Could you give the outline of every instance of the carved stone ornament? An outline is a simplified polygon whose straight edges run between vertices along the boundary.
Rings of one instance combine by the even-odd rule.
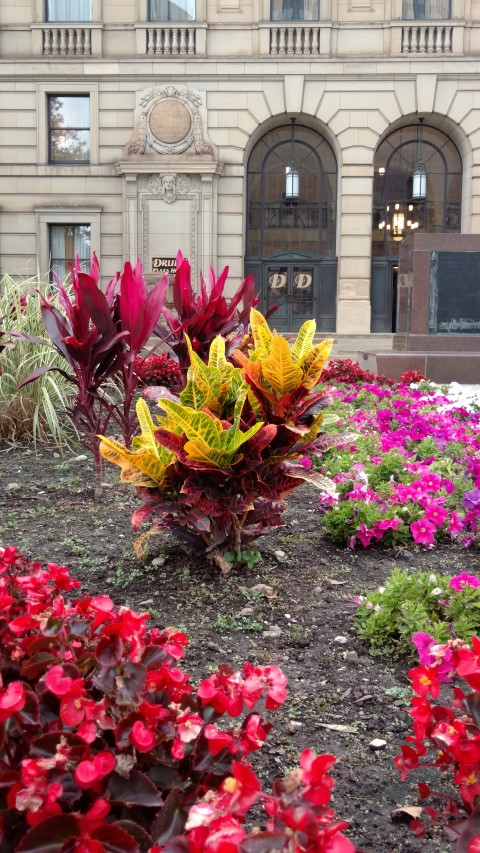
[[[157,196],[162,198],[167,204],[171,204],[175,202],[177,197],[185,196],[194,193],[198,193],[198,188],[192,182],[188,176],[182,174],[168,173],[160,175],[151,175],[142,188],[142,196]]]
[[[214,152],[213,147],[205,137],[200,109],[202,102],[200,96],[190,90],[182,89],[170,85],[160,89],[150,89],[141,96],[135,114],[134,130],[132,138],[126,148],[126,156],[156,153],[166,155],[209,155],[213,157]]]

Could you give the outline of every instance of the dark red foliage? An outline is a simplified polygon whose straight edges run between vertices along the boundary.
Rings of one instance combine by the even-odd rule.
[[[147,343],[163,309],[169,276],[165,276],[147,292],[140,259],[133,269],[128,261],[121,276],[118,272],[107,286],[105,292],[100,287],[100,268],[94,253],[89,274],[82,272],[77,258],[71,269],[73,295],[71,299],[61,280],[55,275],[62,312],[45,297],[40,296],[40,309],[47,334],[51,342],[67,363],[67,370],[56,367],[42,367],[31,373],[20,385],[25,385],[50,370],[57,370],[75,386],[74,402],[67,412],[80,434],[82,442],[93,452],[97,465],[97,472],[102,466],[99,451],[99,435],[106,432],[109,421],[113,418],[121,428],[125,442],[129,445],[136,428],[135,416],[131,411],[132,399],[137,386],[137,375],[135,371],[135,358]],[[106,396],[106,383],[114,377],[122,389],[122,399],[117,404]]]
[[[221,335],[227,339],[227,355],[240,345],[248,329],[250,309],[258,304],[259,300],[255,295],[253,276],[248,276],[229,300],[224,294],[229,267],[225,267],[218,278],[210,267],[210,287],[208,292],[202,273],[200,276],[200,293],[195,295],[191,280],[191,267],[180,251],[177,255],[177,268],[173,284],[174,312],[164,308],[163,314],[168,326],[168,331],[158,324],[155,331],[165,341],[175,354],[184,377],[190,362],[185,336],[187,334],[194,350],[203,361],[207,362],[210,346],[216,336]]]
[[[178,665],[188,638],[173,628],[147,628],[148,614],[138,614],[124,607],[116,608],[107,596],[67,598],[80,587],[63,566],[33,564],[11,547],[0,550],[0,784],[0,842],[3,853],[138,853],[225,851],[291,850],[296,838],[299,850],[354,853],[355,847],[339,832],[346,824],[335,820],[328,803],[333,782],[327,773],[333,762],[332,756],[315,757],[307,750],[301,755],[301,768],[282,784],[277,782],[273,797],[265,794],[245,756],[264,745],[269,727],[253,709],[258,701],[273,709],[286,700],[286,679],[278,667],[246,665],[236,673],[226,665],[195,689]],[[269,815],[262,847],[258,847],[259,830],[246,831],[244,823],[249,808],[260,801]],[[226,714],[235,717],[235,725],[217,728],[217,720]]]

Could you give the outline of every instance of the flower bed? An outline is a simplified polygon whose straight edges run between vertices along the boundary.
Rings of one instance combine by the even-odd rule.
[[[337,483],[338,496],[322,495],[320,499],[324,531],[336,542],[365,547],[382,539],[388,545],[403,546],[414,543],[429,548],[439,541],[453,538],[465,547],[478,546],[480,514],[480,413],[453,402],[444,394],[430,387],[410,387],[400,383],[390,387],[365,383],[361,387],[352,383],[334,391],[337,412],[358,434],[356,442],[331,456],[321,469]]]
[[[84,596],[69,601],[65,594],[78,594],[79,582],[71,579],[65,566],[33,564],[11,547],[0,550],[0,599],[2,604],[0,670],[0,838],[4,853],[76,850],[80,853],[194,853],[233,853],[238,850],[309,850],[354,853],[355,845],[340,832],[348,825],[336,820],[329,803],[333,780],[327,773],[336,761],[332,755],[315,756],[308,748],[300,755],[300,767],[275,786],[272,796],[265,794],[246,757],[264,744],[270,727],[254,709],[261,700],[267,711],[277,709],[286,700],[286,678],[276,665],[256,666],[246,663],[240,672],[225,665],[194,689],[179,665],[188,638],[174,628],[147,630],[148,614],[115,607],[108,595]],[[262,803],[267,817],[263,827],[247,831],[244,824],[252,805]],[[222,716],[235,719],[234,725],[216,725]]]

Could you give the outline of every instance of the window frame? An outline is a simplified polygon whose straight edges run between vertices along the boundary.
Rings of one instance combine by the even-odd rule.
[[[307,25],[320,21],[320,0],[315,0],[316,4],[316,16],[311,18],[299,17],[274,17],[273,8],[275,0],[270,0],[269,20],[274,23],[282,23],[286,24],[291,23],[303,23]],[[299,4],[305,0],[290,0],[290,3],[294,5],[301,5]]]
[[[87,22],[71,21],[55,21],[49,22],[47,19],[47,7],[46,0],[34,0],[34,22],[41,23],[50,23],[54,24],[69,23],[93,23],[102,21],[102,0],[91,0],[92,6],[92,13],[91,20]]]
[[[155,26],[156,22],[149,22],[148,17],[148,0],[137,0],[137,21],[140,22],[140,26],[151,25]],[[206,20],[206,0],[195,0],[195,12],[196,16],[194,20],[189,22],[184,22],[191,26],[207,21]],[[262,0],[265,4],[268,0]],[[161,25],[162,21],[157,23]]]
[[[38,162],[53,169],[61,168],[65,170],[72,169],[77,175],[79,169],[89,170],[92,165],[98,165],[99,161],[98,107],[98,83],[73,83],[68,86],[64,84],[55,87],[52,83],[39,83],[37,87],[38,118],[37,125],[37,140]],[[48,97],[53,96],[74,96],[88,95],[90,100],[90,161],[50,161],[49,140],[49,120]]]
[[[151,0],[146,0],[146,20],[150,23],[156,24],[159,23],[173,23],[192,24],[198,20],[197,13],[197,4],[196,0],[193,1],[195,7],[194,12],[194,16],[191,18],[186,18],[170,17],[170,11],[172,4],[172,0],[164,0],[167,4],[168,16],[165,18],[150,18],[150,8]]]
[[[70,95],[62,94],[53,94],[51,93],[47,95],[47,117],[48,127],[47,131],[48,143],[48,161],[49,165],[90,165],[91,161],[91,120],[90,97],[88,93],[78,93]],[[56,129],[51,126],[51,115],[50,104],[54,98],[70,98],[74,99],[83,98],[88,98],[88,106],[89,120],[88,127],[73,127],[57,128],[59,130],[64,130],[67,136],[69,132],[88,131],[88,158],[80,159],[56,159],[53,157],[52,132]]]
[[[452,0],[448,0],[448,15],[444,16],[432,16],[426,14],[426,7],[429,2],[434,2],[434,0],[424,0],[419,0],[423,7],[425,13],[421,16],[417,16],[415,13],[415,7],[419,2],[418,0],[402,0],[402,20],[411,22],[414,21],[447,21],[452,20],[452,7],[453,3]],[[408,14],[409,12],[408,6],[411,6],[410,10],[414,14]]]
[[[101,265],[100,248],[101,226],[101,215],[102,209],[98,207],[71,208],[67,207],[59,208],[35,208],[37,231],[37,256],[39,273],[41,277],[51,274],[50,255],[50,225],[90,225],[90,233],[92,256],[94,251]]]
[[[54,261],[63,263],[66,268],[67,263],[73,263],[75,259],[75,255],[72,257],[65,257],[67,256],[53,258],[52,247],[52,228],[70,228],[75,229],[83,227],[89,229],[90,253],[88,258],[81,258],[80,261],[83,266],[81,271],[89,273],[92,257],[91,224],[86,222],[78,223],[56,223],[48,222],[49,254],[49,263],[50,269],[49,271],[52,282],[54,270],[61,280],[67,273],[67,269],[62,276],[54,267]],[[64,246],[65,244],[65,232],[64,234]]]

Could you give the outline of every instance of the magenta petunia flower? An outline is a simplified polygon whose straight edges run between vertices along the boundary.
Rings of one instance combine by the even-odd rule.
[[[427,546],[434,545],[436,528],[428,519],[424,518],[410,524],[410,529],[415,543]]]
[[[452,577],[448,585],[448,586],[456,591],[461,591],[466,585],[474,587],[480,587],[480,579],[475,575],[469,575],[465,572],[464,572]]]
[[[457,512],[452,511],[450,520],[448,526],[448,531],[452,537],[456,537],[457,534],[462,531],[464,526],[463,521],[459,516]]]
[[[442,525],[448,517],[448,513],[442,506],[437,504],[432,503],[425,506],[425,514],[426,518],[438,527]]]
[[[411,636],[412,641],[417,648],[420,664],[428,666],[435,662],[435,658],[430,649],[432,645],[436,643],[435,638],[425,632],[418,632]]]
[[[368,528],[363,522],[359,527],[357,534],[357,539],[360,541],[364,548],[368,547],[374,535],[374,529]]]

